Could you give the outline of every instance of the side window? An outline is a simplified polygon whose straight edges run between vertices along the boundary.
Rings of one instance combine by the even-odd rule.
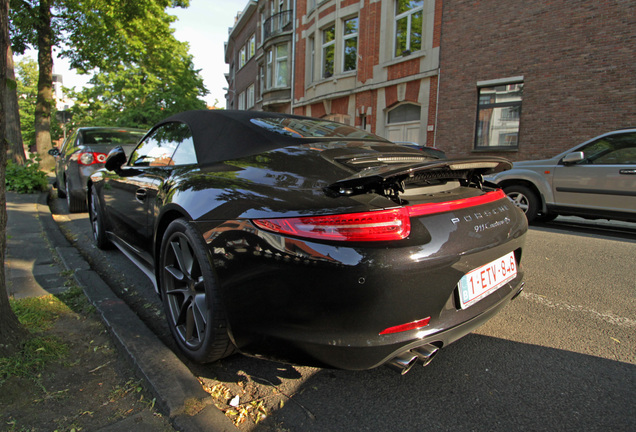
[[[193,140],[190,133],[189,129],[186,125],[182,125],[188,132],[187,136],[184,136],[177,148],[173,156],[174,165],[181,165],[196,164],[197,160]]]
[[[616,135],[606,137],[593,142],[580,149],[584,152],[585,159],[582,163],[601,165],[636,164],[636,134],[626,134]]]
[[[154,131],[135,149],[130,158],[129,165],[138,167],[143,166],[171,166],[192,163],[196,163],[196,156],[194,152],[194,147],[190,130],[187,125],[180,123],[168,123],[160,126]],[[177,152],[175,151],[183,145],[182,149]]]
[[[76,140],[77,139],[78,131],[76,130],[75,132],[66,139],[61,148],[61,153],[65,153],[69,148],[74,147],[74,144],[73,144]]]

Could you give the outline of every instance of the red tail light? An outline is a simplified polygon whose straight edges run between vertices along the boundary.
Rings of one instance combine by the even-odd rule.
[[[446,212],[454,211],[465,208],[477,206],[490,203],[506,197],[506,194],[500,189],[495,191],[487,193],[483,195],[474,197],[438,203],[422,204],[408,207],[410,216],[421,216]]]
[[[106,160],[107,154],[103,153],[91,152],[83,152],[78,154],[77,160],[80,165],[91,165],[97,163],[104,163]]]
[[[430,323],[431,317],[428,317],[423,319],[391,327],[384,330],[379,333],[381,335],[392,334],[421,328],[426,326]]]
[[[398,240],[406,238],[410,232],[410,220],[406,208],[339,215],[305,217],[278,219],[262,219],[253,221],[257,227],[282,234],[327,240],[354,241],[379,241]]]
[[[446,202],[422,204],[396,209],[336,215],[269,219],[257,219],[252,222],[259,228],[281,234],[325,240],[350,241],[380,241],[401,240],[409,236],[411,227],[410,218],[420,216],[453,211],[461,209],[485,204],[499,200],[506,196],[503,191],[499,190],[475,197]]]

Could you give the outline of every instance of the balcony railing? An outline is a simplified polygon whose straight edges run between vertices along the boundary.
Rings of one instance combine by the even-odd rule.
[[[277,34],[290,29],[293,17],[293,10],[287,10],[274,15],[267,19],[264,23],[264,39],[267,39]]]

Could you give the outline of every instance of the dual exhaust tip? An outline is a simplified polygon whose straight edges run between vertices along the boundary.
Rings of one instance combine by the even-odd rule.
[[[397,371],[402,375],[403,375],[410,371],[416,363],[421,362],[423,366],[427,366],[433,359],[439,350],[437,346],[430,344],[415,348],[400,354],[388,362],[387,366]]]

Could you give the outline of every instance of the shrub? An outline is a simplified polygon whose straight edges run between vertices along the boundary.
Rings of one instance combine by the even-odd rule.
[[[47,174],[40,170],[40,166],[37,161],[30,159],[23,165],[19,165],[9,160],[6,169],[6,190],[22,193],[36,193],[44,191],[48,188]]]

